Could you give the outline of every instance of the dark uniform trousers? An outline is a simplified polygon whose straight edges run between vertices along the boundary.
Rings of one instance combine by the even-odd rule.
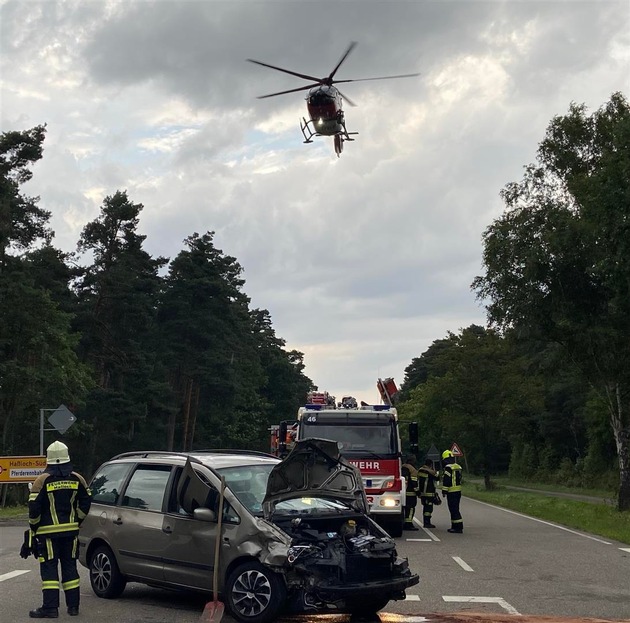
[[[461,491],[455,491],[453,492],[447,492],[447,502],[451,518],[452,529],[463,530],[463,521],[460,509]]]
[[[42,582],[43,602],[43,609],[49,609],[58,608],[60,599],[60,587],[64,590],[67,608],[78,607],[80,598],[79,577],[76,561],[78,554],[78,536],[46,538],[41,537],[37,538],[39,563]],[[61,582],[60,584],[58,570],[59,564],[61,568]]]
[[[406,463],[402,467],[402,474],[405,478],[407,482],[404,510],[404,526],[407,528],[416,529],[413,523],[417,502],[418,480],[418,471],[413,465]]]

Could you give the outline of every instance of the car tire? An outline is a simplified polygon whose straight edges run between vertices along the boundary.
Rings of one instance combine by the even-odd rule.
[[[90,557],[89,568],[90,583],[95,594],[99,597],[107,599],[116,598],[122,594],[126,586],[127,580],[121,573],[114,555],[109,547],[102,545],[97,548]]]
[[[346,605],[346,611],[352,615],[363,617],[372,615],[384,608],[389,603],[390,599],[383,597],[375,597],[373,598],[367,598],[359,600],[349,600]]]
[[[228,609],[233,617],[243,623],[269,623],[275,619],[285,604],[286,596],[286,589],[283,578],[256,561],[249,561],[238,566],[228,576],[224,590],[224,597]]]

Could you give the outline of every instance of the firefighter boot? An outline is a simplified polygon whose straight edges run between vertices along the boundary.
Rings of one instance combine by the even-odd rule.
[[[59,614],[58,613],[58,608],[48,608],[40,607],[29,612],[29,618],[58,618]]]

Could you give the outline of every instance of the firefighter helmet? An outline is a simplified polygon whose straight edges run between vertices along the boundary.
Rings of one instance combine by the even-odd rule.
[[[452,451],[447,449],[442,453],[442,457],[443,461],[445,459],[451,458],[454,456]]]
[[[54,441],[47,449],[47,465],[65,464],[70,462],[70,458],[68,448],[66,445],[59,441]]]

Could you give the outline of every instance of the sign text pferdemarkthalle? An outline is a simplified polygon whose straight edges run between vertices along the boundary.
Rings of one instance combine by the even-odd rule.
[[[0,484],[9,483],[22,483],[33,482],[46,468],[46,456],[10,456],[8,457],[0,457]]]

